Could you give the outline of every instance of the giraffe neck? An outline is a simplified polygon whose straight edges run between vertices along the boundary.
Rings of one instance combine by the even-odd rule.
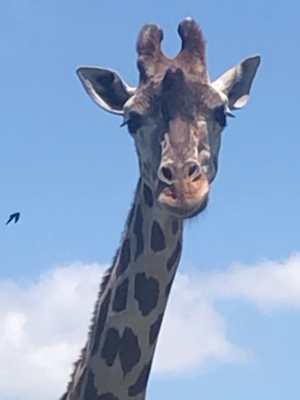
[[[154,355],[157,340],[172,284],[181,255],[182,241],[182,222],[175,219],[166,214],[156,206],[150,189],[144,181],[140,180],[137,188],[133,205],[129,214],[122,240],[112,265],[102,283],[96,306],[89,337],[81,358],[75,365],[75,370],[67,392],[62,399],[70,400],[141,400],[145,398],[147,384]]]

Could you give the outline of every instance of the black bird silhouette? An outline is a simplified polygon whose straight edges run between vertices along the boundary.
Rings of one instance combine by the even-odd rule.
[[[15,220],[13,221],[16,223],[17,223],[20,217],[20,212],[16,212],[16,213],[11,214],[9,218],[6,223],[7,226],[11,221]]]

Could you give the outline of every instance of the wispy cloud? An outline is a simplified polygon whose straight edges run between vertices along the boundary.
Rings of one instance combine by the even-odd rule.
[[[260,310],[265,312],[286,307],[300,309],[300,254],[296,253],[286,260],[278,261],[262,261],[252,266],[244,266],[240,264],[235,264],[229,269],[221,273],[217,272],[205,275],[201,274],[196,279],[193,285],[200,290],[203,297],[211,301],[215,299],[241,299],[245,301],[254,303]]]
[[[72,265],[52,268],[35,282],[19,283],[11,281],[0,281],[0,398],[11,398],[23,400],[39,400],[42,392],[44,400],[58,398],[65,387],[71,371],[71,366],[84,342],[99,282],[105,267],[97,264],[89,265],[74,264]],[[201,370],[215,362],[246,362],[249,356],[249,351],[230,341],[226,331],[226,322],[214,307],[215,300],[236,299],[250,302],[264,312],[284,307],[300,308],[300,255],[296,254],[282,262],[263,262],[248,267],[236,265],[225,271],[206,274],[179,274],[174,285],[159,341],[153,370],[154,374],[188,373]]]

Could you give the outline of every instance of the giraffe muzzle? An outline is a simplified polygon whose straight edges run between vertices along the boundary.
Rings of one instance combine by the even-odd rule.
[[[208,202],[209,192],[210,188],[208,180],[205,174],[200,174],[196,180],[182,179],[173,181],[169,184],[161,181],[158,190],[157,200],[160,205],[168,210],[171,214],[183,219],[192,217],[205,209]]]

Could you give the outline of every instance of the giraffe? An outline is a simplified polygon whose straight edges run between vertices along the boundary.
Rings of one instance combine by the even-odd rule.
[[[129,212],[120,244],[112,263],[101,283],[87,340],[73,371],[68,387],[61,400],[144,400],[154,354],[168,299],[181,255],[184,221],[201,213],[207,206],[211,184],[217,173],[221,134],[226,125],[227,117],[232,117],[233,110],[240,109],[247,103],[251,86],[260,62],[260,56],[254,56],[244,60],[212,82],[208,76],[205,53],[205,42],[202,31],[194,20],[188,16],[177,27],[182,44],[180,52],[174,59],[167,58],[160,49],[164,31],[154,24],[145,25],[140,31],[137,41],[137,65],[139,73],[139,82],[136,88],[128,86],[116,72],[107,68],[81,67],[76,71],[84,88],[93,101],[105,111],[122,116],[135,145],[140,172],[133,203]]]

